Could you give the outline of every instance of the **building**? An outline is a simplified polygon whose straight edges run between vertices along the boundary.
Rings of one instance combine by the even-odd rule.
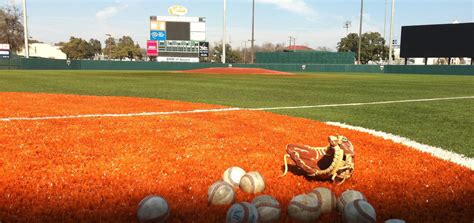
[[[67,59],[67,57],[65,53],[64,53],[60,50],[60,46],[53,46],[48,44],[42,43],[31,43],[33,44],[29,44],[29,56],[33,58],[39,58],[60,59]],[[24,49],[22,49],[16,53],[19,55],[24,55],[25,53]]]

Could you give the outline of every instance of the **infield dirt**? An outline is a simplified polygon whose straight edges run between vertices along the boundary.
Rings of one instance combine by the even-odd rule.
[[[143,117],[112,117],[67,119],[32,121],[0,121],[0,220],[4,222],[27,221],[52,221],[59,222],[100,221],[131,222],[136,221],[136,211],[139,201],[150,194],[160,195],[167,200],[171,208],[170,222],[223,222],[229,206],[215,207],[207,205],[207,190],[210,185],[221,178],[224,171],[230,166],[239,166],[248,171],[259,171],[266,180],[266,188],[263,194],[274,196],[282,206],[282,221],[289,222],[287,211],[288,204],[292,197],[302,193],[308,193],[314,188],[322,186],[329,188],[339,196],[346,189],[360,190],[376,210],[379,222],[395,217],[411,222],[471,222],[474,217],[474,171],[435,158],[402,145],[363,133],[330,126],[320,122],[257,111],[230,111],[216,113],[162,115]],[[0,117],[28,117],[91,114],[147,112],[224,108],[220,106],[153,99],[22,93],[0,93]],[[283,159],[286,144],[293,143],[321,146],[327,145],[327,136],[341,133],[348,137],[354,145],[356,154],[355,161],[356,168],[353,177],[340,186],[327,182],[320,182],[304,177],[294,168],[285,178],[277,178],[283,171]],[[336,213],[321,216],[321,222],[341,222],[341,217]],[[256,195],[247,194],[239,190],[236,201],[251,201]]]

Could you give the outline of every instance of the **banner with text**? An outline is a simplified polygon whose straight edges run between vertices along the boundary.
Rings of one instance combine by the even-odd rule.
[[[147,43],[147,56],[158,56],[158,42],[153,40],[148,40]]]
[[[202,57],[208,57],[209,55],[209,42],[199,42],[199,56]]]

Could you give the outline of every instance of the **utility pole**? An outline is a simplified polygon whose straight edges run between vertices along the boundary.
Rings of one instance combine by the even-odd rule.
[[[226,13],[227,9],[226,0],[224,0],[224,8],[223,12],[224,16],[223,23],[223,37],[222,52],[222,56],[221,60],[224,65],[226,62],[226,37],[227,39],[226,32]]]
[[[111,56],[112,45],[109,46],[109,52],[108,59],[110,62]],[[110,34],[106,34],[107,37],[111,38],[113,36]]]
[[[26,0],[23,0],[23,13],[24,31],[24,36],[25,52],[24,54],[25,58],[29,58],[29,51],[28,34],[27,16],[27,11]]]
[[[393,44],[393,27],[394,23],[395,9],[395,0],[392,0],[392,8],[391,19],[390,34],[390,38],[389,45],[390,43],[389,52],[389,64],[392,64],[392,60]]]
[[[365,1],[361,0],[361,5],[360,22],[359,36],[358,51],[358,63],[360,66],[361,62],[361,49],[362,33],[363,17],[363,8],[364,2]]]
[[[385,42],[386,42],[386,25],[387,21],[385,20],[387,20],[388,8],[387,10],[388,4],[388,0],[385,0],[385,10],[384,25],[383,37]],[[382,59],[385,52],[385,47],[386,43],[383,45],[382,52]]]
[[[252,5],[252,30],[251,47],[251,64],[255,63],[254,62],[255,51],[254,47],[255,37],[255,0],[253,0]]]

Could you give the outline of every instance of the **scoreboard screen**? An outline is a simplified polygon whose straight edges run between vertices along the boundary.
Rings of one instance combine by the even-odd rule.
[[[166,22],[167,39],[172,40],[187,40],[187,41],[191,40],[190,31],[190,23],[188,22]]]
[[[460,24],[425,25],[419,26],[406,26],[402,27],[401,44],[401,57],[408,58],[449,57],[474,57],[474,23],[462,23]]]

